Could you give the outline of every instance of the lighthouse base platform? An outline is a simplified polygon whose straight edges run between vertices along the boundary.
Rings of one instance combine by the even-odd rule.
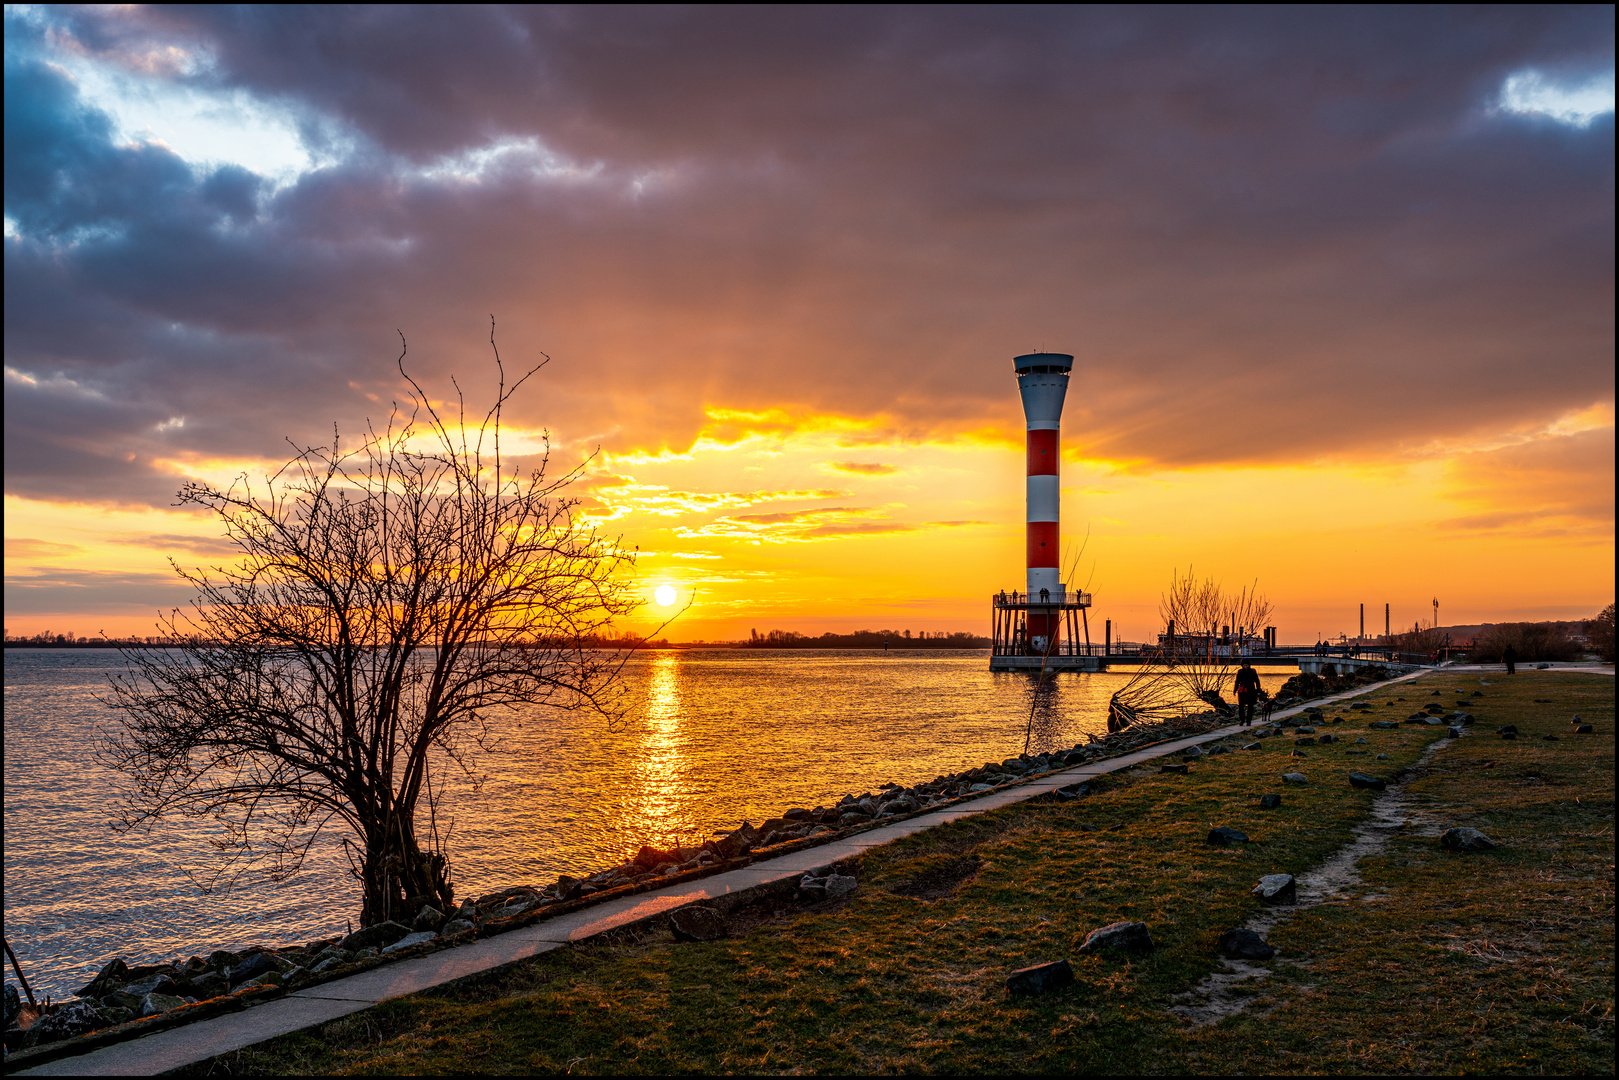
[[[1037,673],[1042,670],[1049,671],[1099,672],[1106,670],[1103,656],[1053,655],[1048,657],[1021,655],[991,655],[990,662],[990,671],[1029,671]]]

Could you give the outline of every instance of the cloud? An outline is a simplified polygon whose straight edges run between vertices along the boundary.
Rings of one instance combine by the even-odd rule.
[[[188,604],[195,592],[172,574],[126,573],[50,568],[42,568],[29,573],[7,574],[4,581],[4,606],[7,615],[68,614],[103,612],[129,613],[160,610]]]
[[[48,558],[81,553],[84,549],[78,545],[18,537],[6,537],[4,547],[6,559],[28,560]]]
[[[1611,425],[1563,435],[1543,435],[1502,447],[1458,456],[1448,467],[1447,482],[1457,502],[1475,507],[1473,512],[1441,520],[1440,526],[1448,531],[1500,533],[1504,535],[1578,537],[1612,545],[1615,508],[1615,428]]]
[[[898,471],[897,466],[888,464],[850,461],[838,461],[829,463],[829,467],[836,470],[860,475],[873,476],[890,475]]]
[[[406,331],[413,369],[447,398],[452,370],[476,402],[492,388],[486,318],[496,311],[509,368],[549,353],[555,361],[506,416],[581,453],[595,431],[614,460],[721,448],[784,439],[829,416],[846,445],[1022,429],[1009,358],[1042,344],[1078,355],[1065,433],[1087,456],[1151,468],[1386,455],[1447,438],[1533,426],[1613,395],[1613,112],[1574,126],[1499,107],[1505,79],[1532,70],[1573,88],[1612,70],[1612,7],[1307,9],[321,8],[8,8],[5,112],[7,366],[33,382],[6,385],[7,490],[33,497],[169,505],[175,460],[285,460],[283,440],[323,441],[334,421],[350,434],[400,396],[394,328]],[[140,102],[171,92],[227,101],[296,132],[306,163],[284,176],[222,143],[218,159],[132,134]],[[88,78],[126,87],[116,110]]]

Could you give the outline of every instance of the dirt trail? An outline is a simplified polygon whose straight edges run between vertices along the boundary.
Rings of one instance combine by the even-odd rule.
[[[1413,815],[1405,795],[1406,784],[1422,775],[1432,756],[1455,741],[1447,737],[1430,744],[1420,758],[1374,799],[1369,819],[1356,827],[1350,842],[1319,865],[1296,875],[1296,905],[1261,909],[1242,925],[1267,939],[1271,930],[1301,910],[1325,903],[1347,901],[1351,890],[1360,884],[1359,862],[1380,852],[1394,835],[1404,832],[1419,836],[1439,836],[1441,828],[1428,819]],[[1249,1009],[1256,995],[1251,984],[1264,979],[1271,973],[1265,963],[1226,958],[1222,970],[1217,970],[1192,990],[1177,996],[1171,1011],[1201,1026]],[[1284,951],[1277,947],[1276,958],[1284,958]]]

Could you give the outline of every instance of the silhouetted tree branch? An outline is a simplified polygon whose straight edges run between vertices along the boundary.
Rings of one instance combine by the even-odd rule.
[[[395,407],[384,430],[368,429],[358,446],[304,447],[281,470],[258,485],[241,476],[228,490],[193,481],[179,492],[179,505],[212,510],[240,555],[232,565],[177,572],[197,590],[191,609],[164,618],[163,635],[188,641],[182,649],[126,648],[131,674],[113,679],[109,702],[126,714],[126,729],[103,744],[102,758],[133,781],[121,826],[151,826],[171,816],[215,818],[220,825],[210,883],[254,869],[278,878],[294,872],[323,830],[339,827],[364,894],[361,924],[412,914],[419,904],[452,901],[448,856],[437,834],[434,802],[444,785],[431,775],[436,755],[469,773],[472,749],[495,750],[491,719],[517,705],[591,711],[611,721],[622,712],[619,671],[626,657],[590,650],[591,641],[637,605],[622,577],[634,558],[581,522],[567,489],[580,469],[549,477],[549,442],[527,473],[513,467],[502,443],[501,410],[540,364],[509,386],[496,349],[496,402],[482,417],[443,416],[398,359],[415,401],[408,414]]]

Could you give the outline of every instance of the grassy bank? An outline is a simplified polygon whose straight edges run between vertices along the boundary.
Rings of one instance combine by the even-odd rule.
[[[860,888],[850,899],[812,910],[756,911],[729,941],[677,945],[664,929],[556,951],[471,982],[402,1000],[202,1064],[191,1072],[1041,1072],[1612,1072],[1614,1059],[1613,678],[1529,672],[1516,677],[1439,674],[1362,695],[1379,706],[1368,715],[1330,707],[1345,741],[1290,757],[1291,739],[1267,739],[1262,750],[1201,758],[1186,776],[1141,769],[1103,779],[1096,794],[1074,803],[1023,804],[937,829],[869,854],[859,866]],[[1346,843],[1376,796],[1346,783],[1350,767],[1386,777],[1415,764],[1435,729],[1365,730],[1368,718],[1402,718],[1436,689],[1465,690],[1476,734],[1443,748],[1407,789],[1415,824],[1362,866],[1362,882],[1346,901],[1304,909],[1270,935],[1283,952],[1246,1011],[1201,1028],[1169,1011],[1174,999],[1220,967],[1215,941],[1255,910],[1249,890],[1261,874],[1304,871]],[[1119,919],[1146,921],[1159,948],[1145,959],[1077,954],[1088,930]],[[1003,981],[1018,966],[1064,957],[1073,963],[1076,985],[1034,1000],[1008,1000]],[[1441,851],[1432,831],[1445,824],[1472,825],[1505,843],[1499,851],[1465,855]],[[1255,842],[1229,850],[1204,844],[1211,825],[1238,827]],[[1597,735],[1571,735],[1573,712],[1596,724]],[[1258,810],[1259,794],[1281,792],[1280,810]],[[1280,772],[1305,771],[1309,786],[1282,785]],[[1492,734],[1504,722],[1521,729],[1516,742]]]

